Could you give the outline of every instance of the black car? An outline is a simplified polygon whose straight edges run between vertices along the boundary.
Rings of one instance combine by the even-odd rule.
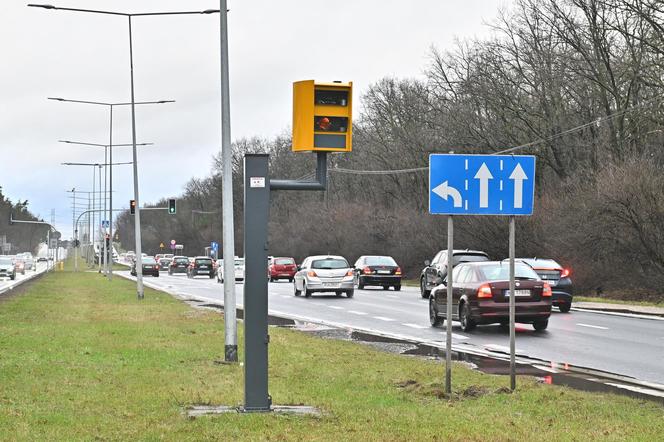
[[[539,275],[541,279],[549,284],[552,290],[552,305],[559,307],[560,312],[565,313],[569,312],[571,308],[573,297],[573,285],[570,276],[570,270],[562,266],[552,259],[532,258],[518,258],[518,260],[527,264]]]
[[[428,260],[424,263],[426,267],[422,270],[420,278],[420,290],[422,298],[428,299],[432,289],[443,282],[447,274],[447,250],[441,250],[435,256],[430,263]],[[469,262],[476,262],[489,261],[488,254],[482,251],[468,250],[454,250],[452,258],[453,260],[453,268],[460,263]]]
[[[188,272],[188,277],[192,278],[200,275],[202,276],[206,276],[211,279],[215,277],[215,269],[213,260],[211,258],[204,256],[200,256],[194,258],[193,262],[189,265]]]
[[[401,269],[393,258],[389,256],[362,256],[354,263],[355,284],[358,289],[364,289],[365,286],[377,286],[382,287],[385,291],[392,287],[398,292],[401,288],[401,281],[402,273]]]
[[[168,271],[172,260],[171,258],[163,258],[163,257],[159,259],[159,264],[160,270],[167,271]]]
[[[172,275],[176,273],[181,273],[188,274],[189,261],[188,257],[184,256],[174,256],[171,262],[168,271],[168,275]]]
[[[153,257],[144,257],[142,260],[142,275],[151,275],[155,277],[159,277],[159,264],[155,261]],[[131,276],[137,276],[136,269],[136,260],[132,263],[131,272]]]

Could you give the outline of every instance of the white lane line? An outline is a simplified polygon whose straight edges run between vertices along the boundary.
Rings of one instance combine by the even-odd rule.
[[[412,328],[417,329],[425,329],[430,327],[428,327],[422,326],[417,324],[409,323],[402,323],[401,325]]]
[[[593,325],[580,323],[577,323],[576,325],[584,327],[592,328],[596,329],[607,330],[609,329],[606,327]]]
[[[291,296],[283,295],[279,295],[280,298],[286,299],[290,299],[293,297]]]
[[[332,309],[341,310],[345,309],[344,308],[339,306],[329,305],[325,305],[328,307]]]
[[[386,297],[394,299],[398,299],[400,298],[396,295],[386,295]]]
[[[368,313],[360,311],[349,310],[348,313],[349,313],[362,316],[365,315],[369,314]]]
[[[385,317],[379,316],[372,316],[373,319],[381,320],[382,321],[389,322],[394,321],[393,319]]]

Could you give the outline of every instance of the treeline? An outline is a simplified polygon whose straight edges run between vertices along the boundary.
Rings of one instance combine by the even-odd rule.
[[[329,190],[323,193],[301,192],[275,192],[271,209],[270,254],[302,257],[315,253],[339,253],[351,260],[362,254],[390,254],[400,262],[409,276],[417,276],[424,260],[446,246],[446,220],[428,214],[428,156],[432,153],[495,153],[534,154],[539,159],[535,216],[517,219],[517,256],[552,257],[571,268],[577,285],[586,290],[634,289],[656,291],[664,277],[664,179],[660,171],[664,163],[664,3],[657,0],[517,0],[493,22],[491,38],[462,41],[450,52],[432,49],[424,80],[385,78],[372,85],[360,99],[361,114],[354,127],[354,152],[350,155],[330,155]],[[210,178],[190,180],[180,200],[176,218],[143,211],[143,243],[147,249],[175,237],[199,254],[211,239],[221,241],[221,167],[217,156]],[[308,178],[316,166],[312,155],[291,154],[288,135],[269,140],[247,139],[235,142],[233,158],[237,252],[242,255],[242,158],[245,152],[269,152],[273,178]],[[458,248],[482,249],[499,259],[507,256],[507,219],[497,217],[458,217],[455,223],[455,243]],[[125,214],[118,221],[124,247],[132,249],[133,225]]]
[[[0,188],[0,236],[4,236],[7,243],[11,243],[11,249],[5,253],[0,248],[0,254],[14,254],[22,252],[30,252],[36,254],[39,243],[46,242],[48,227],[42,225],[16,224],[10,225],[10,215],[17,220],[41,221],[28,210],[29,200],[13,202],[3,194],[1,186]]]

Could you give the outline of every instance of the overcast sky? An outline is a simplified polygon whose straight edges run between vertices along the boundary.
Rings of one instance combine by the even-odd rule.
[[[229,23],[232,139],[257,136],[271,137],[290,130],[292,82],[305,79],[354,81],[356,100],[373,83],[386,76],[405,78],[421,78],[432,46],[442,49],[453,48],[455,40],[486,36],[490,31],[487,25],[508,0],[342,0],[323,2],[307,0],[229,0]],[[80,147],[58,143],[59,139],[108,144],[110,116],[106,107],[48,101],[46,97],[112,102],[128,101],[130,97],[127,20],[121,17],[28,8],[25,1],[4,0],[0,1],[0,102],[0,143],[3,158],[0,162],[0,185],[11,200],[29,199],[31,211],[47,219],[55,208],[56,223],[66,239],[72,235],[71,204],[66,189],[92,190],[92,167],[62,167],[61,162],[103,162],[103,149]],[[174,99],[177,103],[137,107],[137,142],[152,142],[156,145],[139,150],[139,175],[142,203],[180,194],[185,183],[193,176],[205,176],[210,172],[212,155],[220,149],[219,15],[203,15],[135,18],[133,24],[136,101]],[[56,6],[131,12],[146,12],[218,9],[219,3],[213,0],[47,0]],[[133,194],[131,166],[114,167],[114,206],[126,207]],[[129,107],[116,110],[113,131],[114,143],[131,143]],[[115,148],[114,161],[131,161],[131,148]]]

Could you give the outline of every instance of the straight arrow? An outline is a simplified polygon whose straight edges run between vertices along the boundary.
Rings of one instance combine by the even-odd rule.
[[[494,179],[492,175],[485,163],[482,163],[480,168],[474,177],[480,181],[480,189],[479,208],[488,208],[488,183],[490,179]]]
[[[509,178],[514,181],[514,208],[523,208],[523,181],[528,179],[528,178],[519,162],[511,174]]]

